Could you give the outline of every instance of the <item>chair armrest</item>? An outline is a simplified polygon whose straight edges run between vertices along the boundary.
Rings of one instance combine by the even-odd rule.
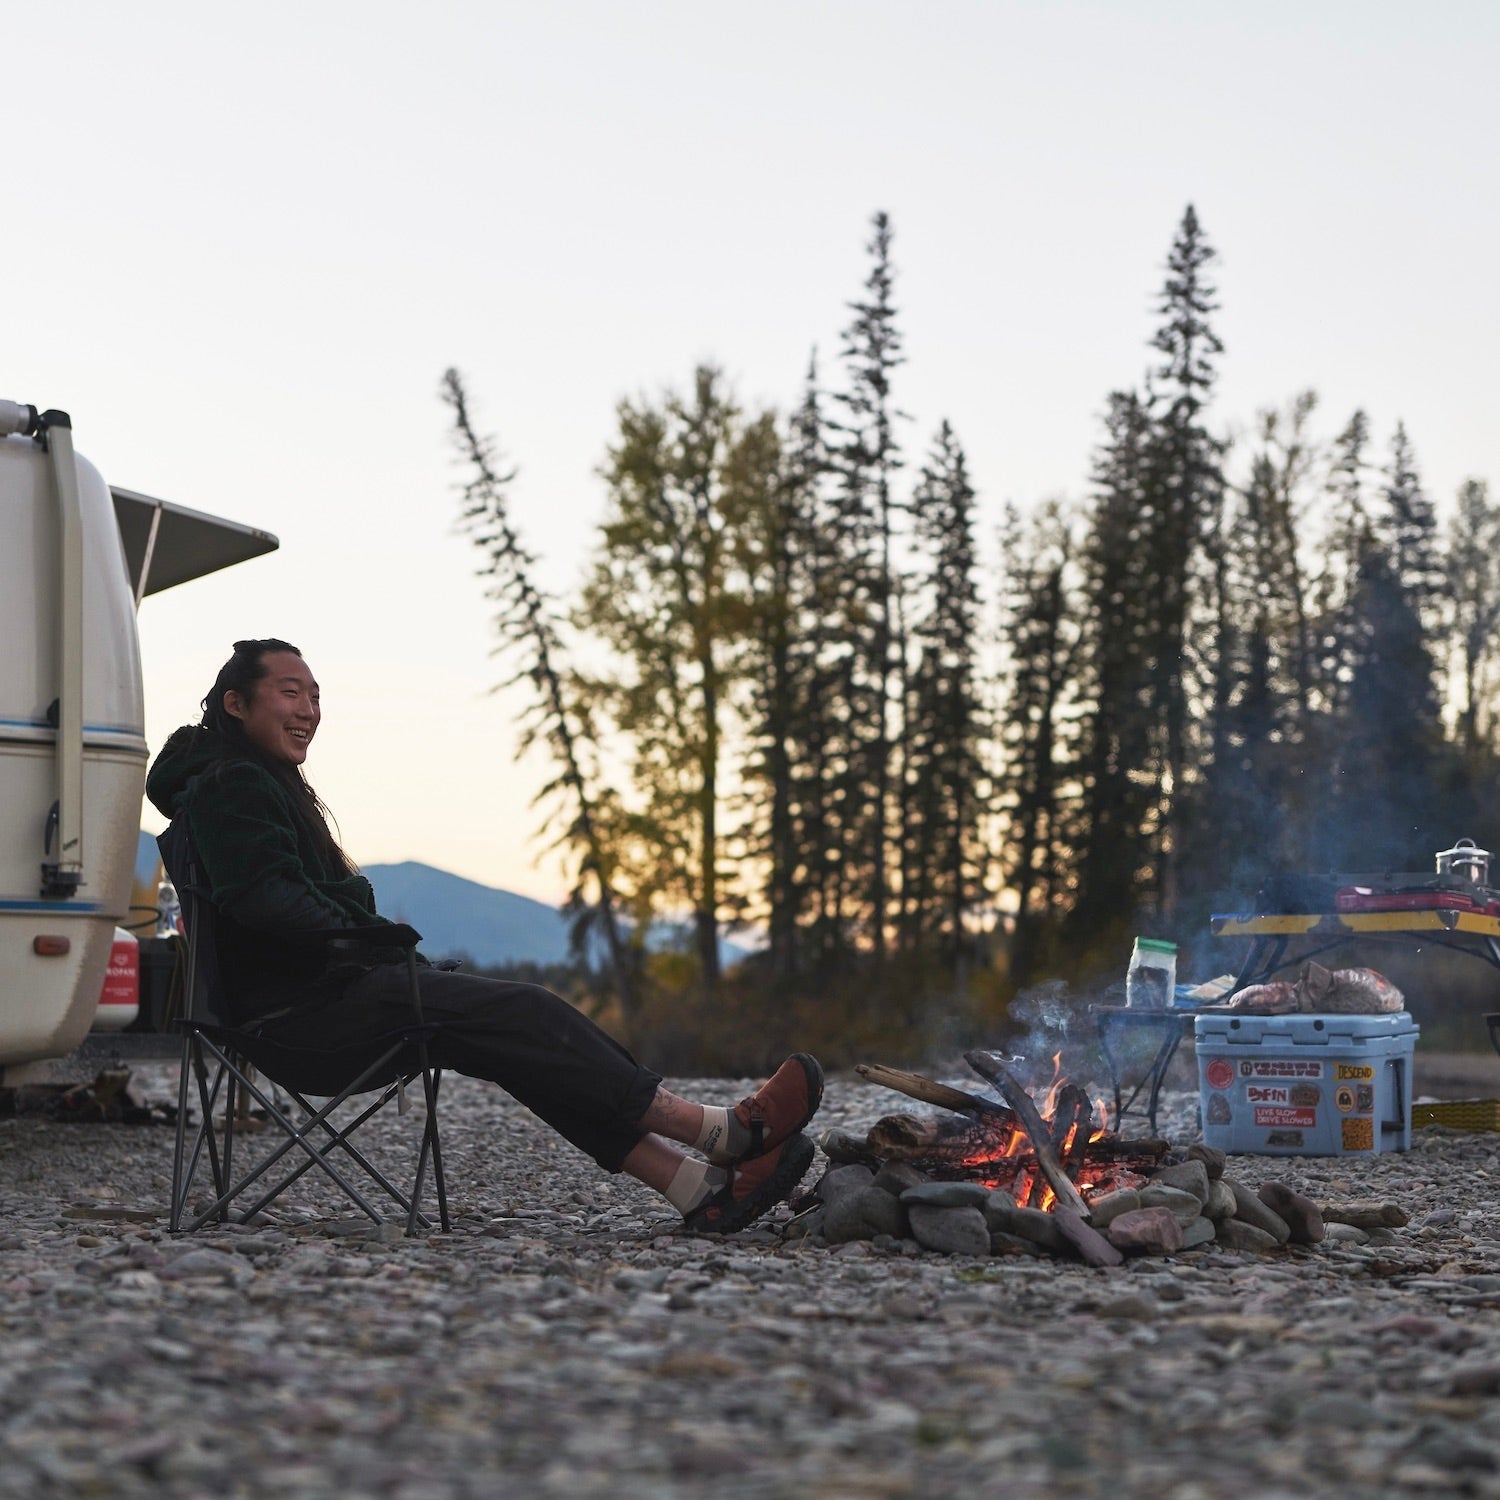
[[[308,933],[308,937],[325,941],[331,946],[355,949],[385,947],[415,947],[421,940],[421,936],[411,925],[387,923],[369,926],[327,929]]]

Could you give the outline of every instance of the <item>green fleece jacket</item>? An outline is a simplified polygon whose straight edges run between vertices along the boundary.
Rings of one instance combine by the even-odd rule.
[[[219,915],[220,963],[240,1020],[297,1001],[307,989],[327,992],[330,979],[350,966],[331,968],[324,936],[330,929],[387,924],[376,912],[373,889],[365,878],[334,867],[320,852],[293,803],[294,793],[222,736],[201,726],[185,726],[172,734],[147,774],[147,797],[170,820],[186,816]],[[399,957],[382,951],[374,959]]]

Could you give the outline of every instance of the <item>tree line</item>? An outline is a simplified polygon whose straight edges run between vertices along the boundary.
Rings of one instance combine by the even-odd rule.
[[[463,518],[496,606],[501,648],[532,693],[522,744],[543,743],[557,772],[545,795],[578,879],[571,905],[579,954],[602,955],[594,980],[627,1031],[671,1018],[702,1042],[705,1017],[735,1017],[739,1036],[802,1028],[817,1011],[844,1037],[871,1023],[896,1033],[1004,999],[1017,984],[1120,967],[1132,930],[1191,940],[1216,902],[1247,903],[1277,870],[1425,868],[1456,832],[1477,832],[1495,761],[1500,518],[1481,479],[1465,482],[1446,528],[1422,485],[1412,443],[1399,422],[1382,453],[1361,410],[1328,442],[1315,436],[1312,391],[1260,414],[1250,437],[1231,444],[1213,410],[1220,361],[1213,249],[1190,206],[1172,238],[1142,385],[1108,394],[1088,496],[1004,512],[999,576],[987,577],[979,559],[975,494],[961,438],[944,419],[922,445],[896,399],[905,353],[888,216],[873,216],[865,281],[850,304],[831,380],[813,359],[790,411],[747,410],[713,366],[658,399],[622,400],[602,467],[607,506],[581,590],[567,602],[545,597],[511,512],[516,472],[476,425],[462,379],[450,370],[443,383],[465,469]],[[726,976],[720,938],[740,928],[764,933],[765,948]],[[675,952],[651,952],[645,934],[665,919],[681,927]]]

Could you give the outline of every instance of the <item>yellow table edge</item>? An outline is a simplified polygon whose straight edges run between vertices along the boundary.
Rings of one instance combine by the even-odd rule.
[[[1291,936],[1316,933],[1330,935],[1393,932],[1460,932],[1500,938],[1500,918],[1449,909],[1423,909],[1407,911],[1256,915],[1215,915],[1210,917],[1211,933],[1219,937]]]

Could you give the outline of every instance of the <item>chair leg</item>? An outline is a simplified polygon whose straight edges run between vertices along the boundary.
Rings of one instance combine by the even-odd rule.
[[[413,1194],[413,1215],[419,1202],[426,1161],[430,1152],[433,1165],[434,1184],[439,1206],[439,1217],[442,1233],[451,1232],[438,1125],[438,1096],[442,1070],[433,1071],[430,1067],[425,1040],[419,1043],[419,1050],[427,1113]],[[409,1221],[407,1234],[413,1233],[413,1223]]]
[[[169,1225],[169,1232],[175,1233],[179,1231],[187,1191],[184,1179],[185,1159],[187,1148],[187,1117],[191,1055],[193,1040],[190,1034],[184,1032],[180,1068]]]

